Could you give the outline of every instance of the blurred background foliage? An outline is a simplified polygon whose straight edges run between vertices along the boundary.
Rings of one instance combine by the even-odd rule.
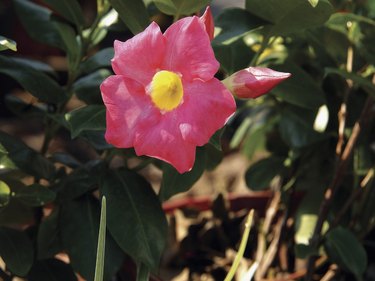
[[[17,276],[32,280],[93,280],[99,224],[100,195],[107,195],[107,232],[104,280],[132,280],[131,276],[118,273],[131,259],[139,267],[145,267],[158,274],[159,261],[167,242],[168,224],[161,203],[178,193],[189,190],[205,171],[212,171],[229,153],[238,152],[252,160],[244,176],[249,189],[257,192],[272,191],[268,207],[258,212],[258,224],[254,228],[248,257],[255,280],[266,278],[344,280],[375,280],[375,248],[374,168],[375,24],[375,3],[370,0],[247,0],[223,9],[220,1],[194,0],[96,0],[8,0],[0,2],[0,116],[0,255],[5,264],[0,272],[0,279],[9,280]],[[221,65],[218,77],[223,78],[247,66],[263,66],[292,73],[291,77],[266,95],[256,100],[237,100],[238,110],[225,129],[218,132],[208,144],[198,149],[196,164],[191,172],[181,175],[169,165],[146,157],[137,157],[132,149],[115,149],[104,141],[105,109],[100,96],[99,84],[111,74],[110,60],[113,56],[113,39],[125,40],[142,31],[153,19],[165,30],[175,19],[199,13],[211,3],[215,16],[215,37],[211,44]],[[161,171],[160,187],[153,187],[147,172],[151,165]],[[228,222],[228,216],[221,214],[222,223]],[[289,261],[282,263],[282,254]]]

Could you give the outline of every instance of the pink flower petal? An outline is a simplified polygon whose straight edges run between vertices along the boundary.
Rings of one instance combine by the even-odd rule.
[[[120,75],[113,75],[104,80],[100,87],[104,103],[106,107],[106,130],[105,137],[107,142],[117,147],[126,148],[133,147],[135,138],[138,133],[138,127],[145,122],[151,126],[158,121],[155,117],[158,113],[150,101],[150,97],[145,94],[145,90],[142,85],[135,81]]]
[[[146,124],[140,129],[140,133],[137,137],[134,146],[137,155],[147,155],[164,161],[175,167],[180,174],[191,170],[194,164],[195,158],[195,145],[191,143],[184,141],[175,120],[167,117],[167,113],[161,118],[159,123],[154,125]]]
[[[112,60],[112,66],[115,73],[119,75],[123,75],[129,78],[131,78],[139,82],[145,86],[151,81],[153,76],[161,64],[164,59],[165,51],[165,39],[162,34],[158,25],[153,21],[145,30],[125,42],[115,40],[114,44],[115,54]]]
[[[212,78],[219,68],[219,64],[215,58],[205,27],[199,18],[194,16],[181,19],[169,27],[164,34],[166,41],[166,56],[163,64],[163,68],[177,73],[181,73],[185,80],[191,80],[195,78],[199,78],[206,81]]]
[[[197,146],[201,146],[207,143],[213,134],[218,130],[224,126],[226,122],[234,113],[236,109],[236,105],[232,95],[218,79],[214,78],[206,82],[199,80],[184,84],[184,103],[176,111],[176,115],[174,118],[178,119],[179,126],[183,139],[196,145]]]
[[[266,93],[291,75],[290,73],[286,73],[275,71],[271,69],[262,67],[250,67],[239,71],[226,78],[223,82],[232,93],[236,96],[240,98],[256,98]]]
[[[211,41],[214,37],[214,21],[213,16],[211,12],[211,10],[209,6],[207,6],[205,11],[203,15],[200,18],[200,19],[203,23],[205,26],[206,31]]]

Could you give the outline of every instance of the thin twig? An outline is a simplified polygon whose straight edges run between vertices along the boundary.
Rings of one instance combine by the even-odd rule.
[[[349,160],[362,129],[366,121],[368,115],[372,107],[373,103],[372,98],[368,97],[365,104],[363,109],[361,115],[355,124],[353,128],[352,133],[340,158],[336,172],[331,183],[325,192],[324,199],[320,206],[318,218],[310,243],[313,248],[316,249],[320,243],[321,239],[321,232],[323,224],[327,217],[330,209],[333,198],[338,188],[341,184],[343,180]],[[307,272],[305,280],[310,281],[314,272],[316,256],[310,256],[307,266]]]

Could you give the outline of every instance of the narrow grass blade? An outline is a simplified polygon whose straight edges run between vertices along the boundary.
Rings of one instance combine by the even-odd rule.
[[[102,198],[102,202],[101,213],[99,230],[98,241],[97,251],[96,264],[94,281],[103,281],[104,267],[105,248],[106,232],[106,199],[104,195]]]
[[[244,232],[242,238],[238,252],[230,269],[224,281],[231,281],[233,278],[236,272],[240,262],[243,256],[247,243],[252,223],[254,214],[254,210],[252,209],[249,213],[249,214],[246,220]]]

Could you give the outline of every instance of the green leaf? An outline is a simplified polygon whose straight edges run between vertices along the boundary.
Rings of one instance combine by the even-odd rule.
[[[19,57],[12,57],[12,60],[18,62],[23,65],[28,66],[38,71],[45,72],[54,77],[57,77],[57,75],[53,68],[48,64],[37,60],[32,59],[28,59]]]
[[[17,138],[11,136],[5,133],[0,131],[0,144],[6,149],[7,153],[7,157],[12,160],[15,165],[21,170],[25,172],[38,178],[50,179],[54,176],[55,168],[53,164],[46,158],[26,145]]]
[[[330,17],[330,18],[325,24],[327,27],[334,30],[344,34],[344,35],[348,35],[348,25],[347,27],[348,22],[360,22],[368,24],[374,27],[375,27],[375,21],[374,21],[369,18],[362,16],[350,13],[344,12],[346,13],[338,12],[334,14]]]
[[[3,56],[0,56],[0,72],[11,77],[17,81],[24,89],[28,91],[34,96],[44,102],[57,103],[64,101],[66,97],[62,88],[52,79],[49,76],[34,69],[29,66],[11,58]]]
[[[282,110],[281,117],[279,124],[279,128],[280,134],[285,143],[291,147],[298,148],[304,147],[322,140],[327,137],[325,134],[319,133],[314,130],[313,126],[317,111],[313,111],[296,107],[288,106],[290,107],[286,107]]]
[[[55,192],[44,186],[37,184],[33,184],[29,186],[24,186],[21,188],[16,189],[12,189],[13,193],[12,192],[12,196],[23,203],[23,204],[34,207],[42,206],[55,200],[56,194]]]
[[[87,105],[89,106],[82,107],[74,110],[66,114],[65,117],[70,126],[72,139],[76,137],[82,132],[88,130],[105,130],[105,107],[101,105]]]
[[[333,68],[325,68],[325,75],[336,74],[346,79],[352,80],[355,84],[359,86],[369,90],[368,92],[374,97],[375,97],[375,85],[369,80],[359,75],[354,73],[350,73],[344,70]]]
[[[71,266],[58,259],[50,258],[52,259],[39,260],[34,263],[27,277],[27,281],[76,281],[78,280]]]
[[[327,233],[324,245],[329,257],[332,262],[336,263],[340,266],[342,266],[352,272],[358,279],[362,279],[361,275],[362,276],[366,269],[367,265],[367,255],[365,250],[362,244],[358,240],[353,233],[343,227],[339,226]]]
[[[97,250],[96,261],[95,272],[94,281],[103,281],[104,267],[105,248],[106,226],[106,199],[104,195],[102,198],[101,212],[100,219],[99,233]]]
[[[70,258],[71,263],[74,269],[78,272],[87,280],[93,280],[94,276],[96,257],[98,236],[100,212],[100,208],[98,200],[89,195],[80,197],[78,200],[64,202],[60,209],[59,228],[61,232],[61,240]],[[104,272],[104,280],[110,280],[119,269],[123,263],[124,255],[109,233],[108,232],[106,242],[106,252]],[[120,222],[117,219],[117,224]]]
[[[0,208],[8,204],[10,196],[10,189],[6,182],[0,180]]]
[[[273,66],[272,68],[278,71],[292,73],[291,77],[284,81],[272,90],[272,92],[277,98],[292,104],[309,109],[318,109],[322,105],[326,103],[325,94],[319,85],[313,80],[311,76],[307,73],[300,67],[294,63],[289,61],[282,65]]]
[[[81,43],[79,40],[79,38],[73,28],[70,26],[61,22],[52,22],[53,25],[55,25],[58,32],[62,40],[63,44],[63,48],[67,54],[68,56],[68,60],[70,67],[70,68],[74,69],[78,67],[77,66],[80,60],[81,56]]]
[[[97,52],[97,53],[90,57],[86,60],[80,65],[80,69],[82,73],[90,73],[100,68],[109,67],[111,66],[111,60],[114,56],[114,49],[111,47],[107,48],[105,48]]]
[[[64,45],[55,25],[51,24],[51,18],[52,12],[48,9],[32,2],[28,0],[14,0],[15,9],[19,19],[30,37],[39,42],[57,47],[64,50]]]
[[[165,201],[174,195],[178,193],[184,192],[190,189],[196,181],[200,178],[204,171],[206,166],[206,160],[204,148],[198,148],[196,154],[196,158],[195,163],[191,171],[181,174],[177,170],[167,163],[163,163],[163,176],[159,196],[161,201]]]
[[[109,0],[113,8],[117,11],[119,15],[122,20],[133,34],[136,34],[141,32],[148,26],[150,22],[148,13],[144,4],[143,1],[137,0],[138,1],[130,0]]]
[[[0,255],[4,261],[8,269],[14,274],[18,276],[26,276],[32,265],[33,261],[33,247],[31,242],[27,235],[24,232],[9,228],[4,227],[0,227]]]
[[[318,4],[313,8],[309,1],[293,0],[286,0],[282,1],[276,0],[246,0],[246,9],[251,13],[272,23],[270,35],[286,35],[305,30],[305,29],[319,26],[325,23],[333,12],[333,8],[328,0],[320,0]]]
[[[167,235],[167,222],[159,200],[149,183],[143,178],[134,172],[123,170],[112,172],[102,179],[101,190],[102,194],[107,197],[108,205],[107,211],[108,215],[107,220],[108,229],[122,249],[133,258],[136,263],[144,263],[149,269],[157,269],[161,255],[166,243]]]
[[[308,0],[312,7],[314,7],[314,8],[318,5],[319,1],[320,0]]]
[[[237,8],[231,8],[229,9],[225,9],[215,20],[215,26],[220,29],[219,34],[214,38],[213,43],[214,45],[220,43],[228,44],[238,39],[243,36],[247,33],[263,25],[268,23],[268,22],[251,14],[251,13],[243,9]],[[196,2],[194,1],[188,1],[191,2]]]
[[[271,156],[271,157],[263,159],[257,162],[250,166],[250,167],[246,172],[245,176],[245,180],[247,185],[250,189],[258,191],[269,187],[271,182],[274,177],[282,172],[284,168],[284,159],[279,157]]]
[[[189,15],[194,13],[197,12],[203,8],[207,6],[210,1],[211,0],[190,1],[192,0],[153,0],[153,1],[158,9],[162,12],[168,15],[173,15],[178,17],[182,15]]]
[[[16,42],[12,40],[0,35],[0,51],[4,50],[9,49],[13,51],[17,51],[17,46]]]
[[[45,259],[54,257],[58,253],[64,250],[62,246],[59,228],[59,208],[54,208],[50,215],[44,218],[39,225],[37,235],[37,256],[38,260],[41,259]]]
[[[84,17],[81,8],[79,4],[76,0],[43,0],[43,3],[44,2],[60,15],[78,27],[82,26],[84,23]]]
[[[244,42],[242,38],[235,41],[228,44],[213,44],[213,48],[217,59],[220,63],[221,68],[229,75],[239,70],[247,67],[250,63],[253,54],[254,54]]]
[[[83,77],[77,80],[73,85],[73,89],[78,98],[88,104],[103,104],[100,91],[100,85],[104,79],[111,75],[110,71],[106,69],[100,69]]]

